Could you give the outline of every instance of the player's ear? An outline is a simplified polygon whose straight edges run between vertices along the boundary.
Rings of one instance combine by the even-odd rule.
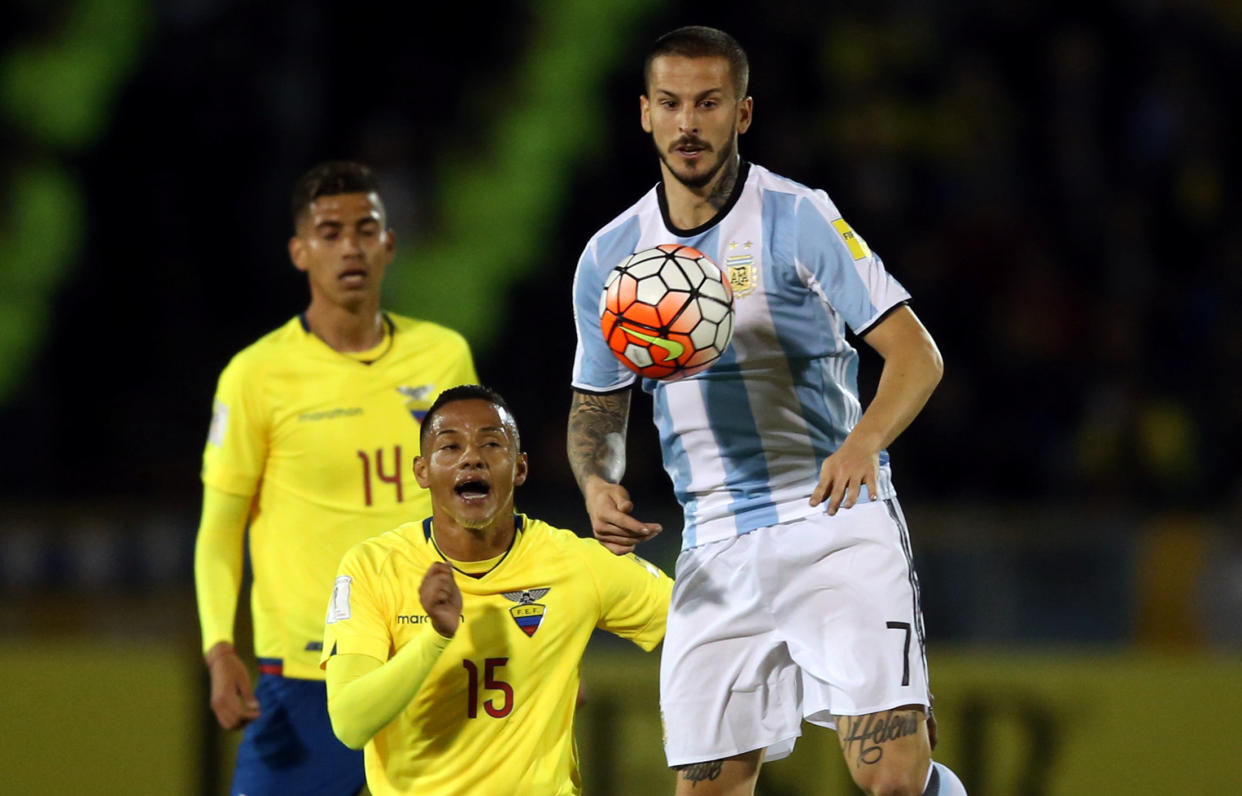
[[[430,484],[427,472],[427,460],[421,455],[414,457],[413,468],[416,480],[420,487],[425,489],[429,488]]]
[[[307,255],[304,241],[299,237],[295,235],[288,240],[288,249],[290,258],[296,268],[300,271],[306,272],[309,266],[306,260]]]
[[[753,97],[747,96],[738,103],[737,133],[745,133],[751,124],[753,116]]]
[[[650,102],[647,96],[644,94],[640,96],[640,122],[643,130],[648,133],[652,133],[652,127],[650,119]]]
[[[395,253],[395,231],[391,228],[387,228],[385,231],[385,247],[387,255],[390,261],[393,257]]]
[[[529,470],[528,457],[526,453],[520,452],[516,460],[515,467],[515,472],[514,485],[517,486],[523,485],[527,478]]]

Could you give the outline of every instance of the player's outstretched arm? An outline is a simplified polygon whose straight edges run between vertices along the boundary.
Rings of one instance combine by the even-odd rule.
[[[210,703],[220,725],[225,729],[236,729],[260,716],[260,705],[254,696],[248,670],[237,654],[232,643],[234,621],[243,568],[243,540],[251,503],[250,497],[231,494],[209,486],[204,486],[202,514],[195,549],[195,582],[205,661],[209,670],[211,685]]]
[[[661,524],[639,521],[631,515],[634,507],[627,490],[619,482],[625,470],[625,448],[630,400],[629,390],[600,395],[575,390],[569,415],[567,447],[570,464],[585,501],[594,536],[607,548],[618,555],[632,552],[637,544],[653,537],[662,530]]]
[[[454,580],[451,567],[443,562],[435,562],[429,569],[420,585],[420,601],[431,620],[431,626],[385,662],[365,654],[338,654],[329,658],[326,667],[329,717],[335,734],[348,748],[361,749],[381,729],[392,721],[415,696],[459,625],[462,607],[462,595]]]
[[[909,425],[921,410],[938,384],[943,372],[943,362],[939,351],[930,334],[908,307],[900,306],[861,338],[884,358],[884,364],[874,397],[857,424],[838,449],[822,465],[818,484],[812,494],[811,506],[828,501],[827,513],[833,515],[840,507],[849,508],[854,505],[865,483],[874,500],[879,467],[879,453],[896,439]]]

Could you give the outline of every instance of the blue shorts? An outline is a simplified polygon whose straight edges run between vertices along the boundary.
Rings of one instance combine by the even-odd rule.
[[[254,694],[260,703],[261,716],[246,727],[238,751],[234,778],[230,793],[234,796],[283,796],[287,794],[321,794],[325,796],[355,796],[365,784],[363,753],[346,747],[334,736],[327,711],[326,684],[320,681],[287,678],[277,675],[261,674]]]

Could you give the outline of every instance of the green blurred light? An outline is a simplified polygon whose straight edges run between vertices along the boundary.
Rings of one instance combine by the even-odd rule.
[[[507,112],[498,114],[482,159],[475,151],[452,158],[439,176],[441,191],[435,198],[444,224],[435,239],[418,251],[400,250],[388,289],[395,309],[445,324],[463,333],[477,350],[494,342],[505,319],[498,311],[513,283],[537,269],[554,265],[540,259],[540,242],[552,233],[559,210],[564,205],[573,167],[599,148],[605,139],[597,124],[604,116],[604,84],[621,58],[636,59],[629,34],[658,4],[653,0],[604,0],[588,4],[570,0],[552,0],[540,4],[531,44],[506,91]]]
[[[0,249],[7,255],[0,262],[0,403],[9,398],[41,348],[48,328],[54,296],[67,278],[81,250],[85,220],[83,191],[64,163],[64,158],[90,146],[107,127],[114,98],[138,60],[151,16],[146,0],[81,0],[66,7],[60,27],[45,37],[18,43],[0,58],[0,119],[15,132],[16,151],[8,153],[10,162],[22,164],[8,173],[9,184],[4,186],[12,210],[0,229]]]
[[[5,116],[44,144],[58,148],[79,149],[96,139],[110,119],[109,108],[121,81],[128,75],[138,56],[150,14],[145,0],[83,0],[70,6],[61,29],[47,39],[18,44],[0,60],[0,98]]]

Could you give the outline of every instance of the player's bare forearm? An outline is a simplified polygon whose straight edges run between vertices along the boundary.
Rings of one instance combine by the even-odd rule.
[[[625,438],[627,429],[630,395],[628,391],[599,395],[575,391],[569,417],[567,447],[570,464],[583,495],[595,538],[617,554],[631,552],[636,544],[660,532],[661,524],[641,521],[630,515],[634,508],[628,493],[619,482],[625,468]]]
[[[939,350],[931,336],[908,307],[901,307],[862,338],[883,356],[884,364],[874,397],[850,436],[867,448],[878,452],[892,443],[911,423],[923,409],[943,375],[943,361]]]
[[[574,391],[569,416],[567,438],[567,451],[571,469],[580,488],[585,496],[589,480],[594,476],[611,483],[619,482],[625,470],[625,440],[627,432],[630,396],[628,391],[605,394],[593,394]]]
[[[860,419],[837,450],[823,462],[810,502],[813,507],[827,500],[827,514],[834,515],[838,508],[852,508],[865,485],[872,500],[876,499],[880,452],[895,440],[910,424],[923,408],[939,381],[943,371],[942,359],[934,341],[908,307],[900,307],[863,337],[885,360],[875,395]]]

